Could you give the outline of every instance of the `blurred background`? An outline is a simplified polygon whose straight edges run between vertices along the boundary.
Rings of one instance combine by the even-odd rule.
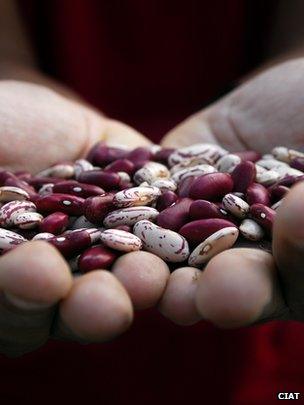
[[[43,71],[69,86],[106,114],[130,124],[157,142],[164,134],[181,120],[229,91],[247,74],[266,60],[269,53],[269,41],[273,34],[272,29],[277,23],[278,1],[204,0],[19,0],[18,5],[25,22],[37,57],[37,62]],[[114,342],[84,346],[75,343],[51,342],[36,352],[17,359],[0,358],[1,375],[0,390],[1,403],[46,404],[63,403],[155,405],[160,404],[266,404],[277,403],[277,392],[304,392],[304,325],[291,322],[287,323],[277,322],[236,331],[221,331],[204,322],[191,327],[179,327],[166,320],[154,309],[137,314],[133,328]]]

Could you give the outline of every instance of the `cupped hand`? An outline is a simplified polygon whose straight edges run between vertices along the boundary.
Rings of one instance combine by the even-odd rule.
[[[126,330],[132,322],[133,308],[144,308],[155,305],[164,289],[169,275],[168,266],[157,257],[147,252],[140,252],[122,255],[116,263],[112,273],[101,269],[76,278],[72,277],[67,264],[57,250],[44,241],[29,242],[6,254],[0,258],[0,352],[14,356],[34,350],[44,344],[50,336],[62,339],[69,339],[84,342],[100,342],[111,339]],[[112,145],[123,144],[132,148],[151,144],[146,138],[131,128],[121,123],[104,117],[88,107],[62,96],[47,88],[27,83],[3,80],[0,84],[0,166],[13,170],[28,170],[35,173],[59,161],[74,160],[85,155],[92,145],[102,139]]]
[[[277,211],[273,232],[272,255],[266,251],[250,248],[234,248],[219,254],[210,261],[203,272],[190,268],[179,269],[171,275],[168,285],[160,305],[161,313],[180,324],[192,324],[202,318],[209,320],[222,328],[233,328],[278,319],[304,320],[304,217],[303,212],[304,184],[299,184],[293,188]],[[169,147],[179,147],[201,142],[217,143],[233,152],[247,149],[256,150],[262,153],[266,153],[279,144],[303,150],[304,138],[304,59],[298,59],[284,63],[266,71],[252,79],[206,109],[193,115],[167,134],[163,141],[163,145]]]

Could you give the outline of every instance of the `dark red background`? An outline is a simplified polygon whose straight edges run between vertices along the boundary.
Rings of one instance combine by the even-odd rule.
[[[234,82],[262,59],[263,49],[275,2],[228,0],[217,1],[129,0],[53,0],[48,1],[22,0],[20,4],[30,30],[43,69],[80,92],[85,98],[111,116],[129,123],[156,141],[171,127],[227,90]],[[83,346],[72,343],[51,342],[45,347],[32,354],[16,360],[1,358],[0,403],[46,404],[79,402],[91,404],[166,404],[170,403],[229,404],[276,404],[277,392],[304,392],[304,348],[304,326],[296,323],[276,323],[234,331],[221,331],[203,322],[193,327],[177,327],[152,310],[137,314],[134,326],[128,333],[113,342],[102,345]]]

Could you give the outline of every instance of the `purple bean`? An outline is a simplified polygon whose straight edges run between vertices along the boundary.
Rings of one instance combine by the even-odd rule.
[[[192,199],[186,198],[181,198],[173,205],[163,210],[157,217],[156,221],[157,225],[163,228],[172,230],[177,231],[185,224],[186,224],[189,218],[189,209],[193,201]]]
[[[231,174],[232,179],[234,184],[233,191],[245,193],[247,189],[254,181],[256,174],[256,170],[255,165],[253,162],[249,161],[243,161],[237,165],[234,169]]]
[[[220,207],[215,203],[210,202],[206,200],[195,200],[197,201],[193,201],[190,207],[189,211],[189,215],[191,219],[192,220],[205,219],[214,218],[227,219],[228,215],[228,213],[222,208],[222,204],[220,201]]]
[[[62,193],[66,194],[75,195],[84,198],[88,198],[88,197],[100,195],[105,193],[105,191],[101,188],[97,186],[92,184],[80,183],[77,181],[73,180],[69,180],[67,181],[63,181],[54,185],[53,188],[53,192],[56,193]]]
[[[99,170],[89,170],[83,172],[79,174],[78,179],[79,182],[91,184],[98,186],[102,188],[107,191],[114,189],[118,187],[121,181],[119,175],[116,173],[110,172],[106,172]]]
[[[290,163],[290,167],[292,167],[293,168],[301,171],[304,172],[304,158],[303,158],[297,157],[299,158],[294,158]]]
[[[28,184],[29,184],[34,187],[36,191],[40,191],[38,190],[44,185],[50,183],[56,184],[56,183],[64,181],[61,179],[63,178],[51,177],[32,177],[32,178],[28,180]]]
[[[272,205],[280,200],[289,192],[289,188],[285,186],[281,185],[276,185],[269,187],[268,190],[271,200]]]
[[[154,160],[158,162],[162,163],[168,166],[168,159],[171,154],[172,153],[177,149],[171,148],[163,148],[154,154],[153,159]]]
[[[60,212],[54,212],[43,219],[39,226],[39,231],[45,233],[45,232],[50,233],[56,235],[60,234],[65,231],[69,223],[69,217],[66,213]]]
[[[187,197],[189,197],[189,191],[191,187],[194,182],[195,178],[194,176],[189,176],[191,177],[187,177],[181,181],[178,185],[177,192],[178,196],[182,198]]]
[[[127,158],[128,159],[134,163],[135,167],[136,171],[137,170],[143,166],[146,162],[151,160],[153,155],[153,154],[150,149],[149,149],[145,147],[138,147],[128,153]]]
[[[110,212],[115,209],[113,204],[113,200],[114,194],[109,193],[101,196],[90,197],[85,200],[84,207],[84,214],[87,219],[92,223],[97,224],[101,224],[106,215]]]
[[[37,196],[37,193],[34,188],[27,183],[27,182],[22,180],[17,177],[15,178],[10,177],[6,179],[4,185],[7,186],[17,187],[22,189],[26,191],[29,194],[30,198],[31,199]]]
[[[89,153],[87,157],[87,160],[94,164],[96,166],[104,167],[105,166],[111,163],[116,160],[126,158],[129,152],[130,151],[120,148],[116,147],[112,147],[106,146],[104,142],[100,142],[93,147]]]
[[[119,255],[119,253],[102,245],[98,245],[89,248],[82,253],[78,260],[78,268],[81,273],[86,273],[93,270],[100,269],[109,269]]]
[[[272,209],[262,204],[255,204],[250,207],[250,211],[249,211],[251,218],[255,220],[268,234],[269,235],[271,235],[273,224],[275,218],[276,212]]]
[[[270,203],[270,199],[268,191],[263,185],[257,183],[253,183],[247,188],[246,195],[246,199],[249,205],[252,205],[258,203],[268,206]]]
[[[178,197],[173,191],[166,191],[158,198],[156,204],[156,208],[158,211],[162,211],[170,206],[177,201]]]
[[[74,256],[80,253],[85,249],[89,247],[92,243],[92,241],[89,232],[86,230],[76,230],[66,234],[57,236],[48,240],[48,242],[58,249],[64,257],[69,258]]]
[[[35,202],[38,211],[44,213],[48,212],[53,213],[59,211],[66,213],[73,216],[78,216],[83,214],[84,204],[85,199],[67,194],[57,194],[53,193],[55,194],[50,194],[37,198]]]
[[[114,173],[121,172],[125,172],[129,174],[130,175],[134,174],[135,170],[135,166],[133,162],[128,159],[120,159],[111,163],[105,167],[104,171],[109,172],[116,172]]]
[[[200,176],[194,180],[190,188],[189,193],[189,197],[193,199],[205,199],[215,201],[218,199],[231,192],[233,188],[233,183],[232,179],[230,175],[226,173],[211,173]]]
[[[192,245],[197,245],[202,242],[208,237],[217,231],[223,228],[228,227],[235,227],[234,223],[223,219],[215,218],[210,219],[204,219],[192,221],[188,223],[179,229],[179,233],[186,238],[188,242]]]

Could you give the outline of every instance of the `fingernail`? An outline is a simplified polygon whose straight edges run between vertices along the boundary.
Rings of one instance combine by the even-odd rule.
[[[24,310],[40,310],[50,308],[52,305],[44,303],[33,302],[31,301],[25,300],[16,296],[13,294],[6,292],[4,292],[5,297],[9,303],[18,308]]]

